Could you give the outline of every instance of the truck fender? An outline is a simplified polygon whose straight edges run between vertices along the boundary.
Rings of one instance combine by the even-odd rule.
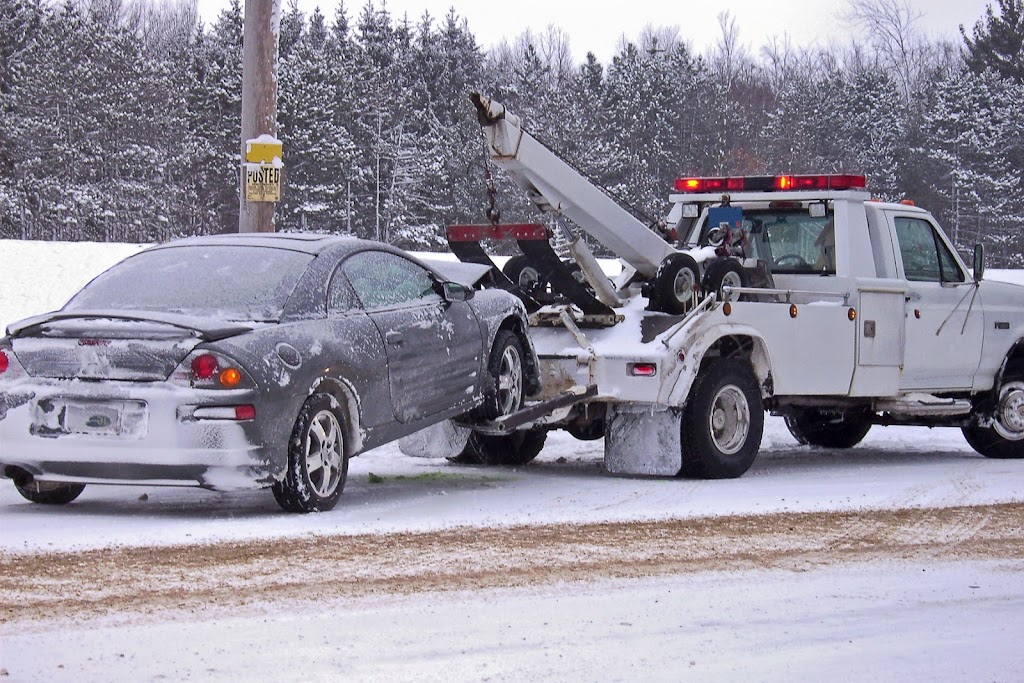
[[[772,386],[773,368],[768,347],[762,335],[754,328],[744,325],[717,325],[714,330],[714,334],[705,334],[695,335],[693,344],[680,350],[685,355],[674,383],[668,394],[667,403],[672,406],[682,406],[686,401],[695,380],[705,360],[709,357],[726,355],[746,357],[750,362],[761,389],[762,398],[769,398],[772,394]]]
[[[1024,374],[1024,335],[1013,343],[1008,350],[996,375],[992,390],[996,392],[1003,383],[1006,376],[1016,376],[1020,374]]]

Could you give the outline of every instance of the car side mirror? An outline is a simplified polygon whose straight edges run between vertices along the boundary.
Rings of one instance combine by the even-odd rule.
[[[985,270],[985,253],[984,244],[975,244],[973,258],[973,276],[975,283],[979,282],[983,279]]]
[[[475,291],[458,283],[447,281],[442,283],[442,292],[444,300],[450,303],[467,301],[472,298]]]

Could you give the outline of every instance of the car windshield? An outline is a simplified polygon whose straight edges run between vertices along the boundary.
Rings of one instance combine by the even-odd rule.
[[[190,245],[142,252],[116,265],[96,278],[70,300],[64,311],[107,309],[166,312],[228,320],[251,321],[279,320],[286,302],[302,273],[313,258],[310,254],[280,249],[239,245]]]

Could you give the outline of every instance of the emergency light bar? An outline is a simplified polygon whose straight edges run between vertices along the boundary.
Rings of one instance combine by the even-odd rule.
[[[677,191],[687,193],[699,193],[752,191],[759,192],[813,190],[839,190],[866,189],[866,176],[860,175],[832,174],[834,175],[795,175],[685,178],[676,179],[674,186]]]

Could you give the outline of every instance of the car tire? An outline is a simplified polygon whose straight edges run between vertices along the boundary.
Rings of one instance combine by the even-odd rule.
[[[500,436],[472,433],[465,449],[455,462],[463,464],[480,464],[490,466],[501,466],[512,467],[526,465],[537,457],[543,448],[548,434],[545,430],[523,430]]]
[[[484,419],[491,420],[516,412],[522,407],[525,396],[526,374],[525,355],[522,344],[514,332],[507,330],[498,330],[490,351],[487,369],[492,381],[492,387],[485,392],[485,398],[477,413]]]
[[[653,287],[654,308],[659,311],[676,315],[683,315],[693,306],[694,292],[699,289],[701,284],[699,266],[693,258],[687,254],[675,253],[665,258],[660,265],[654,280]]]
[[[289,441],[287,466],[283,478],[271,487],[278,504],[286,511],[298,513],[323,512],[331,510],[336,504],[342,493],[347,478],[348,458],[345,448],[344,423],[336,402],[331,396],[324,394],[314,394],[302,405]]]
[[[747,361],[738,359],[720,358],[711,360],[700,372],[686,403],[681,429],[682,467],[680,474],[687,477],[705,479],[738,478],[749,469],[757,455],[763,431],[764,415],[760,390],[755,376]]]
[[[710,263],[707,268],[702,283],[702,288],[705,294],[716,293],[718,301],[741,300],[745,299],[743,295],[733,295],[727,298],[722,291],[723,286],[745,287],[748,283],[748,275],[739,262],[731,258],[720,258]]]
[[[962,427],[962,432],[969,445],[978,453],[988,458],[999,459],[1024,459],[1024,400],[1024,380],[1018,378],[1006,382],[1001,386],[990,413],[993,419],[992,425],[982,427],[979,423],[979,415],[975,414],[967,425]]]
[[[867,414],[859,413],[843,413],[837,417],[831,417],[815,409],[793,409],[785,417],[785,424],[792,435],[800,444],[825,448],[845,449],[853,447],[862,441],[869,431],[872,425]]]
[[[15,478],[13,482],[18,493],[25,499],[37,504],[48,505],[65,505],[77,499],[85,489],[85,485],[38,481],[26,474]]]
[[[571,424],[564,429],[576,439],[582,441],[588,441],[599,440],[605,436],[605,423],[604,419],[594,419],[587,422]]]

